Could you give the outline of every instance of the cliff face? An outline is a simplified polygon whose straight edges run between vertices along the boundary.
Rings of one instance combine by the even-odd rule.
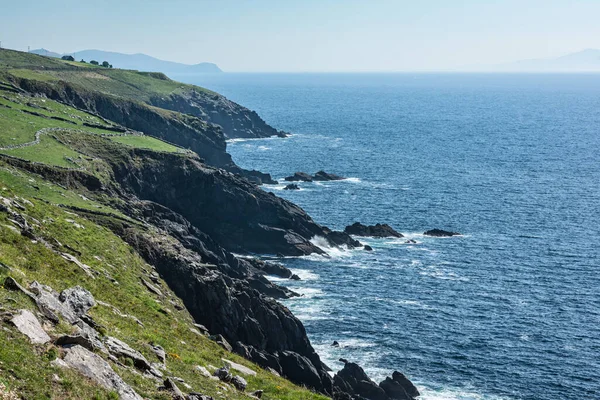
[[[149,103],[155,106],[192,115],[222,127],[226,138],[257,138],[275,136],[286,137],[285,133],[277,130],[269,125],[255,112],[237,104],[218,94],[204,92],[193,89],[182,93],[159,97],[151,97]]]
[[[197,322],[206,326],[212,334],[222,334],[237,353],[298,383],[324,393],[333,394],[332,380],[309,341],[302,323],[285,307],[272,299],[293,296],[291,292],[266,280],[254,262],[235,257],[229,250],[279,252],[286,254],[306,254],[323,251],[309,242],[316,233],[337,243],[345,239],[350,247],[355,241],[340,233],[334,233],[315,223],[299,207],[278,198],[231,174],[202,164],[196,156],[161,153],[137,149],[128,149],[100,137],[87,137],[83,141],[79,134],[64,133],[56,136],[64,143],[69,143],[82,153],[105,161],[110,179],[99,180],[85,173],[9,159],[12,165],[37,173],[49,180],[85,193],[87,197],[118,207],[138,223],[83,209],[73,209],[80,215],[111,230],[120,237],[157,270]]]

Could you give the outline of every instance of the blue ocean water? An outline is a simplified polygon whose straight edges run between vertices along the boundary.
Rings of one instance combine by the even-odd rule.
[[[278,180],[298,170],[313,173],[320,169],[352,178],[341,182],[301,183],[302,191],[283,191],[283,184],[264,188],[301,205],[318,222],[339,230],[356,221],[388,223],[418,244],[405,244],[403,239],[364,239],[375,252],[331,250],[331,259],[315,256],[284,259],[304,280],[284,283],[305,296],[285,302],[304,323],[313,345],[331,368],[341,369],[340,357],[359,362],[374,379],[381,379],[395,368],[404,372],[420,387],[424,399],[600,399],[600,75],[370,74],[226,74],[187,80],[211,88],[258,112],[269,124],[294,134],[291,138],[237,141],[227,147],[240,166],[270,172]],[[421,233],[434,227],[462,232],[462,238],[424,238]],[[335,339],[342,345],[339,349],[329,346]]]

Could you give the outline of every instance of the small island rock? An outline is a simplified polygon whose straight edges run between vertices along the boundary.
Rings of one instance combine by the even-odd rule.
[[[439,237],[443,237],[460,236],[461,234],[457,232],[448,231],[439,229],[433,229],[425,232],[424,231],[424,235],[428,236]]]
[[[386,224],[379,224],[368,226],[357,222],[351,225],[350,225],[345,228],[344,232],[351,235],[363,236],[376,237],[382,238],[383,237],[395,237],[400,238],[404,236]]]

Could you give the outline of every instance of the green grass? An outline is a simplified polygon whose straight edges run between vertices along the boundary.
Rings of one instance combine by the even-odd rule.
[[[57,206],[29,196],[31,190],[25,190],[22,180],[28,176],[15,176],[6,182],[0,168],[0,196],[11,198],[15,196],[24,197],[33,204],[26,203],[25,215],[40,222],[35,231],[49,241],[54,239],[80,252],[77,258],[99,273],[95,279],[90,278],[77,266],[68,262],[39,242],[34,242],[7,227],[11,225],[5,213],[0,213],[0,262],[11,267],[10,271],[0,268],[0,283],[9,275],[25,285],[35,280],[48,285],[59,291],[75,285],[80,285],[91,291],[95,298],[115,306],[123,313],[135,316],[144,323],[142,328],[131,319],[116,315],[111,308],[99,305],[89,311],[95,320],[106,327],[106,334],[119,338],[141,352],[152,362],[158,361],[148,345],[156,342],[163,346],[169,355],[167,361],[168,375],[181,377],[195,390],[217,398],[246,399],[245,395],[235,391],[223,392],[218,382],[205,378],[194,370],[197,365],[222,367],[221,357],[227,358],[247,366],[258,373],[256,377],[246,377],[249,384],[247,391],[263,389],[265,399],[326,399],[322,396],[300,388],[281,378],[277,377],[234,354],[227,352],[210,340],[191,331],[193,320],[186,310],[178,311],[168,299],[178,301],[163,281],[160,285],[165,297],[159,298],[148,291],[140,282],[140,277],[151,268],[127,244],[108,230]],[[101,390],[71,371],[56,371],[48,361],[61,350],[50,344],[42,347],[30,345],[14,328],[4,325],[9,331],[0,331],[0,381],[8,383],[9,387],[28,399],[63,398],[109,398],[110,394]],[[168,399],[167,393],[156,390],[156,382],[128,369],[112,365],[116,371],[143,396],[153,399]],[[33,303],[26,296],[0,288],[0,307],[7,309],[27,308],[35,311]],[[68,332],[71,328],[66,324],[59,324],[50,334],[57,335]],[[54,372],[64,380],[59,384],[52,382]],[[114,284],[108,277],[116,278],[118,285]],[[71,220],[84,227],[78,228]],[[46,194],[38,191],[38,196]]]
[[[193,90],[217,96],[216,93],[204,88],[167,79],[161,74],[131,70],[116,69],[110,69],[77,62],[70,62],[47,57],[4,49],[0,49],[0,71],[19,77],[42,81],[61,80],[75,84],[87,89],[106,93],[134,100],[147,102],[153,97],[164,96],[174,93],[181,93]]]
[[[54,138],[48,135],[42,135],[39,144],[29,146],[15,149],[3,150],[0,153],[23,159],[30,161],[37,162],[68,168],[77,168],[81,166],[78,163],[80,154],[59,142]]]
[[[113,141],[132,147],[148,149],[156,151],[169,152],[181,152],[186,151],[180,148],[167,143],[155,138],[147,136],[137,136],[131,135],[129,136],[116,136],[111,138]]]

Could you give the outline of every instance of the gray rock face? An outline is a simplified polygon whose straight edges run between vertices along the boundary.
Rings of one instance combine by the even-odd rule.
[[[37,344],[44,344],[50,341],[51,339],[47,333],[45,332],[40,323],[33,313],[28,310],[23,309],[19,310],[19,314],[13,317],[10,321],[18,330],[29,338],[32,343]]]
[[[65,290],[61,292],[59,296],[59,300],[64,304],[64,306],[69,308],[78,318],[87,313],[88,310],[96,305],[94,298],[91,293],[87,290],[79,286],[76,286]]]
[[[166,353],[164,349],[162,346],[155,344],[151,346],[158,359],[164,364],[166,363]]]
[[[30,286],[30,290],[38,307],[47,317],[57,323],[59,314],[69,323],[74,324],[92,307],[96,304],[94,299],[90,292],[78,286],[66,290],[59,294],[50,287],[34,281]]]
[[[245,366],[226,359],[222,358],[222,361],[226,363],[229,367],[229,368],[234,370],[242,374],[248,375],[251,376],[256,376],[257,374],[256,372],[249,368]]]
[[[113,337],[108,337],[105,342],[108,352],[116,357],[122,357],[131,359],[133,362],[135,367],[141,370],[157,377],[162,377],[162,373],[152,366],[144,356],[139,352],[130,347],[129,345],[122,341]]]
[[[107,389],[116,391],[119,395],[121,400],[142,400],[142,397],[137,394],[129,385],[125,383],[119,375],[115,373],[107,362],[99,356],[80,346],[76,345],[65,350],[66,355],[63,361],[71,368],[76,370],[85,376]]]

